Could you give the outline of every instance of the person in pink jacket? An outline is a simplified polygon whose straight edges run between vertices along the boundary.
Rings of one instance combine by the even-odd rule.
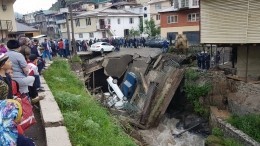
[[[6,53],[7,52],[7,48],[6,50],[5,44],[1,43],[0,46],[0,53]]]

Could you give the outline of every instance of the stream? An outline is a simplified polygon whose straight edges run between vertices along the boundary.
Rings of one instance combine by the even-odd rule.
[[[180,137],[176,138],[171,134],[177,134],[183,131],[183,129],[180,129],[176,128],[177,123],[181,120],[178,119],[165,117],[160,123],[158,127],[152,129],[146,130],[140,130],[140,132],[144,139],[147,143],[150,146],[204,146],[205,137],[201,136],[202,135],[192,133],[187,131],[188,132],[183,133]]]

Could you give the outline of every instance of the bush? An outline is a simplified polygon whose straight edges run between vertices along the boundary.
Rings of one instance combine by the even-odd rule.
[[[184,89],[187,99],[193,104],[194,110],[196,113],[200,115],[205,117],[209,116],[209,109],[202,105],[202,103],[198,100],[202,97],[205,97],[210,92],[211,88],[211,87],[210,83],[205,83],[200,85],[196,82],[199,78],[200,73],[190,69],[185,72],[185,82]]]
[[[228,121],[230,124],[247,134],[257,141],[260,142],[260,115],[252,114],[248,114],[250,115],[238,116],[234,115],[229,118]]]

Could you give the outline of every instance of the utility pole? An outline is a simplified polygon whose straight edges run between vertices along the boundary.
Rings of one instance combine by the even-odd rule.
[[[71,50],[71,42],[70,31],[68,17],[68,13],[67,12],[65,13],[66,17],[66,21],[67,31],[67,35],[69,43],[69,47]]]
[[[76,55],[76,46],[74,34],[74,27],[72,13],[71,3],[69,6],[69,10],[71,22],[72,38],[72,55]]]

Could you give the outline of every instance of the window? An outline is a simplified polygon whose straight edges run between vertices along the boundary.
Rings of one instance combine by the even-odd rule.
[[[156,15],[156,20],[160,20],[160,15],[158,15],[160,14]]]
[[[91,25],[91,18],[87,18],[86,21],[86,25],[88,25],[86,26]]]
[[[62,28],[66,28],[66,24],[64,22],[62,25]]]
[[[94,33],[90,32],[89,35],[90,38],[94,38]]]
[[[155,5],[155,9],[158,10],[162,9],[161,8],[161,3],[156,3]]]
[[[83,34],[81,33],[79,33],[79,38],[83,38]]]
[[[190,13],[192,14],[188,14],[188,22],[195,22],[200,20],[200,14],[198,13]]]
[[[111,24],[111,20],[109,19],[107,19],[107,24]]]
[[[181,5],[182,9],[184,7],[189,7],[189,0],[181,0]]]
[[[76,27],[80,26],[80,22],[79,19],[76,19],[75,21]]]
[[[192,6],[199,6],[199,0],[193,0],[192,2]]]
[[[132,24],[134,23],[134,19],[133,18],[129,18],[129,23]]]
[[[176,15],[170,15],[172,16],[168,16],[167,19],[168,24],[173,23],[177,23],[178,21],[178,16]]]
[[[117,19],[118,24],[120,24],[120,18]]]

